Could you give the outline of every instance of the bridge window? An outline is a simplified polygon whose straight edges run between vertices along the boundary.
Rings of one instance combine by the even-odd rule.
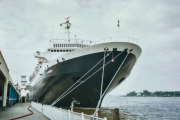
[[[62,51],[65,52],[65,50]]]
[[[55,48],[55,43],[54,46]]]
[[[53,50],[50,51],[53,52]]]
[[[56,52],[56,50],[53,51]]]
[[[62,52],[62,50],[59,51]]]
[[[59,52],[59,50],[56,51]]]

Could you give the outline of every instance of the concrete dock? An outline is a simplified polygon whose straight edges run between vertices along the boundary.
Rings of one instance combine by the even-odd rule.
[[[28,108],[30,105],[30,103],[18,103],[16,104],[15,105],[11,107],[7,107],[6,110],[7,111],[0,111],[0,120],[6,120],[18,117],[32,113],[28,110]],[[49,120],[48,118],[33,108],[31,106],[30,109],[31,110],[33,111],[33,114],[29,116],[23,118],[17,119],[20,120]]]

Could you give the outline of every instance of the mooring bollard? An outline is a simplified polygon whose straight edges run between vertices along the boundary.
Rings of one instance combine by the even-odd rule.
[[[113,120],[119,120],[119,110],[120,109],[116,108],[112,110]]]

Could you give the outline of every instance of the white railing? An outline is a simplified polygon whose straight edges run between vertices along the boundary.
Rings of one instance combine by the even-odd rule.
[[[131,37],[121,36],[112,36],[110,37],[105,37],[96,42],[94,41],[87,40],[77,39],[73,39],[69,40],[65,39],[51,39],[50,41],[49,48],[62,48],[67,48],[67,46],[71,46],[72,48],[72,46],[77,48],[81,47],[79,48],[83,48],[84,45],[84,47],[87,46],[91,46],[91,45],[103,43],[108,42],[127,42],[132,43],[138,45],[139,45],[139,43],[137,39]],[[60,47],[60,43],[62,46]],[[56,45],[56,47],[53,46]]]
[[[72,112],[72,111],[59,108],[53,107],[49,105],[42,105],[41,103],[31,102],[31,106],[38,111],[47,117],[52,120],[107,120],[106,118],[102,119],[104,118],[93,117],[95,116],[83,114],[83,111],[82,113]]]
[[[53,43],[67,43],[80,44],[91,45],[95,43],[96,42],[88,40],[76,39],[69,39],[71,40],[63,39],[52,39],[48,42]]]
[[[126,42],[133,43],[137,45],[139,45],[139,43],[137,39],[129,37],[121,36],[114,36],[110,37],[107,37],[103,38],[100,40],[94,43],[97,44],[107,42]]]

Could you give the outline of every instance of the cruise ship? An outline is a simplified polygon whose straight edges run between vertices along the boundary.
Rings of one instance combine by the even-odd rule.
[[[67,39],[51,39],[49,42],[49,47],[44,52],[36,51],[35,56],[38,60],[35,70],[30,77],[29,80],[31,83],[28,87],[30,91],[29,96],[30,101],[37,101],[43,104],[48,104],[53,106],[64,107],[69,107],[74,99],[79,100],[78,104],[73,105],[76,107],[95,108],[100,108],[104,96],[110,92],[124,81],[125,81],[130,74],[141,53],[141,49],[139,45],[138,40],[134,38],[121,36],[109,37],[105,37],[98,41],[90,41],[78,39],[70,39],[69,35],[69,31],[71,24],[67,16],[65,23],[60,24],[60,26],[65,26],[66,29]],[[44,66],[45,68],[41,67]]]

